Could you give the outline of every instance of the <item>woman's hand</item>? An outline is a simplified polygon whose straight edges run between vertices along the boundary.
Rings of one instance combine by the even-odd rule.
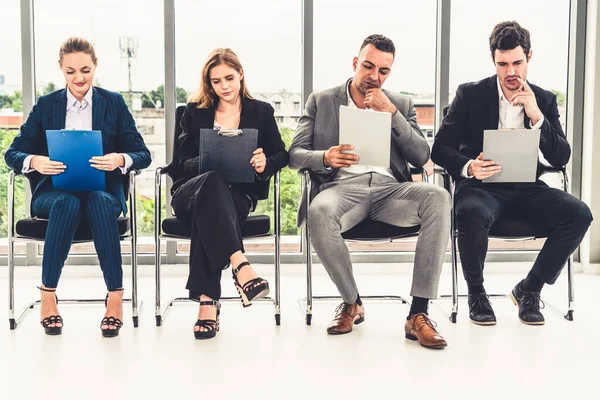
[[[266,166],[266,157],[264,153],[262,148],[258,148],[252,153],[254,154],[250,161],[251,165],[255,168],[255,171],[259,174],[263,172]]]
[[[112,171],[119,167],[125,167],[125,159],[123,155],[119,153],[112,153],[102,156],[96,156],[91,158],[90,162],[92,167],[102,171]]]
[[[56,161],[50,161],[49,157],[43,156],[34,156],[30,162],[30,167],[35,170],[44,175],[57,175],[63,172],[67,168],[62,162]]]

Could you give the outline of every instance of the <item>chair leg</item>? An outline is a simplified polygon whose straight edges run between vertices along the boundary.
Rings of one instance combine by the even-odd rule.
[[[155,318],[156,326],[162,326],[161,303],[160,270],[161,267],[160,248],[161,245],[159,237],[155,242]]]
[[[457,319],[458,307],[458,270],[457,263],[458,265],[457,256],[457,240],[456,233],[453,229],[451,236],[451,251],[452,273],[452,311],[450,317],[450,322],[456,323]]]
[[[567,312],[564,317],[570,321],[574,320],[573,312],[574,314],[574,282],[573,259],[572,254],[567,261],[568,277],[568,308]]]
[[[306,307],[306,313],[305,317],[307,325],[311,325],[312,317],[312,305],[313,301],[312,290],[312,252],[309,232],[308,227],[305,221],[305,230],[304,234],[305,238],[306,260],[306,276],[307,282]]]
[[[17,321],[15,317],[15,308],[14,285],[14,275],[15,271],[14,256],[14,243],[12,239],[12,235],[9,235],[8,242],[8,262],[9,278],[8,282],[9,298],[9,320],[10,330],[16,329],[17,325]]]

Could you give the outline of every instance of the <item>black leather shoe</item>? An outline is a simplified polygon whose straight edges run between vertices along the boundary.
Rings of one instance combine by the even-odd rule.
[[[544,308],[544,304],[540,297],[540,292],[525,292],[521,290],[522,282],[519,282],[513,289],[510,296],[514,304],[519,307],[518,315],[521,322],[530,325],[545,325],[545,320],[539,308]]]
[[[485,293],[473,294],[468,294],[468,303],[470,312],[469,315],[471,322],[478,325],[496,325],[496,317],[489,300],[489,296]]]

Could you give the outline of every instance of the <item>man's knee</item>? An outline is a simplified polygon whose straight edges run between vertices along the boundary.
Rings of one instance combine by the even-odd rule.
[[[87,198],[87,209],[88,213],[100,209],[119,209],[120,212],[120,204],[116,198],[116,197],[109,193],[104,191],[94,191],[89,194]]]
[[[493,222],[493,216],[484,203],[470,200],[472,201],[461,202],[455,205],[456,211],[456,226],[459,231],[467,232],[480,229],[489,229]]]
[[[570,219],[576,226],[581,227],[582,230],[586,231],[593,221],[593,217],[591,211],[587,205],[582,201],[578,200],[572,207],[573,208]]]
[[[446,216],[450,217],[451,203],[451,197],[448,191],[443,188],[436,185],[427,185],[431,186],[428,190],[426,197],[426,203],[431,206],[432,206],[434,211],[438,216],[442,218]]]
[[[309,229],[313,230],[324,225],[325,224],[329,224],[333,221],[335,212],[335,205],[328,202],[322,201],[314,201],[309,205],[308,216],[308,223]]]

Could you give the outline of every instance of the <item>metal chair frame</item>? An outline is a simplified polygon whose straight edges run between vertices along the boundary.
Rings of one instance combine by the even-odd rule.
[[[324,301],[341,300],[341,296],[337,295],[324,295],[314,296],[312,292],[312,250],[310,238],[310,232],[308,228],[308,213],[310,201],[310,192],[311,184],[309,171],[305,169],[298,171],[301,175],[305,198],[307,206],[305,209],[305,221],[302,234],[302,243],[306,256],[306,297],[298,298],[298,304],[305,314],[305,321],[307,325],[311,325],[312,321],[313,307],[313,301]],[[361,300],[395,301],[404,304],[410,304],[407,299],[398,295],[361,295]],[[377,239],[344,239],[348,242],[391,242],[398,240],[413,238],[417,236],[417,233],[393,237],[384,237]],[[427,173],[423,168],[419,168],[416,172],[420,173],[423,182],[428,182],[428,177]]]
[[[41,304],[40,300],[34,301],[29,303],[20,314],[15,314],[15,298],[14,291],[15,277],[14,244],[17,242],[31,242],[44,243],[43,239],[34,238],[17,235],[15,231],[14,208],[14,186],[16,174],[14,170],[10,170],[8,178],[8,263],[9,277],[8,281],[9,291],[9,322],[11,331],[16,329],[21,320],[25,317],[28,311]],[[132,291],[130,299],[122,299],[126,303],[131,303],[132,307],[132,318],[134,327],[138,327],[138,312],[142,305],[141,301],[138,308],[137,265],[137,235],[136,204],[135,200],[136,192],[136,176],[140,174],[140,171],[134,170],[130,170],[128,177],[129,187],[128,194],[130,214],[130,233],[119,237],[121,241],[130,240],[131,244]],[[105,298],[100,299],[61,299],[60,304],[104,304]],[[73,243],[87,243],[92,242],[89,240],[74,240]]]
[[[167,241],[190,241],[190,237],[183,237],[165,234],[162,233],[161,204],[161,198],[162,176],[168,172],[167,166],[157,168],[155,174],[155,287],[155,314],[156,326],[161,326],[166,317],[166,313],[174,303],[184,303],[193,302],[197,301],[188,297],[179,297],[169,300],[164,308],[161,305],[161,291],[160,276],[161,260],[160,245],[162,240]],[[274,176],[274,235],[269,234],[246,237],[244,239],[255,237],[265,237],[272,236],[274,239],[274,258],[275,280],[275,297],[266,297],[254,300],[254,302],[273,302],[275,310],[275,319],[276,325],[280,325],[281,321],[280,298],[280,243],[281,239],[280,226],[280,170]],[[240,296],[235,297],[221,297],[220,302],[240,302]]]
[[[458,299],[469,297],[466,295],[458,295],[458,248],[457,244],[458,232],[455,225],[455,214],[454,212],[456,183],[449,174],[444,170],[436,168],[436,172],[440,173],[444,179],[444,186],[449,189],[452,201],[451,228],[451,250],[452,272],[452,295],[441,295],[440,298],[452,298],[452,308],[449,318],[451,322],[456,323],[458,311]],[[572,322],[574,318],[574,284],[573,257],[572,255],[567,259],[568,299],[568,307],[566,311],[562,310],[550,303],[546,302],[549,307],[563,313],[565,319]],[[549,173],[558,173],[562,174],[563,180],[563,190],[570,194],[568,175],[565,167],[559,169],[545,168],[540,176]],[[491,235],[489,239],[496,240],[500,240],[506,242],[518,242],[539,239],[545,237],[526,236],[522,237],[516,236],[512,237],[496,236]],[[495,293],[487,295],[492,298],[509,298],[508,294],[499,294]]]

